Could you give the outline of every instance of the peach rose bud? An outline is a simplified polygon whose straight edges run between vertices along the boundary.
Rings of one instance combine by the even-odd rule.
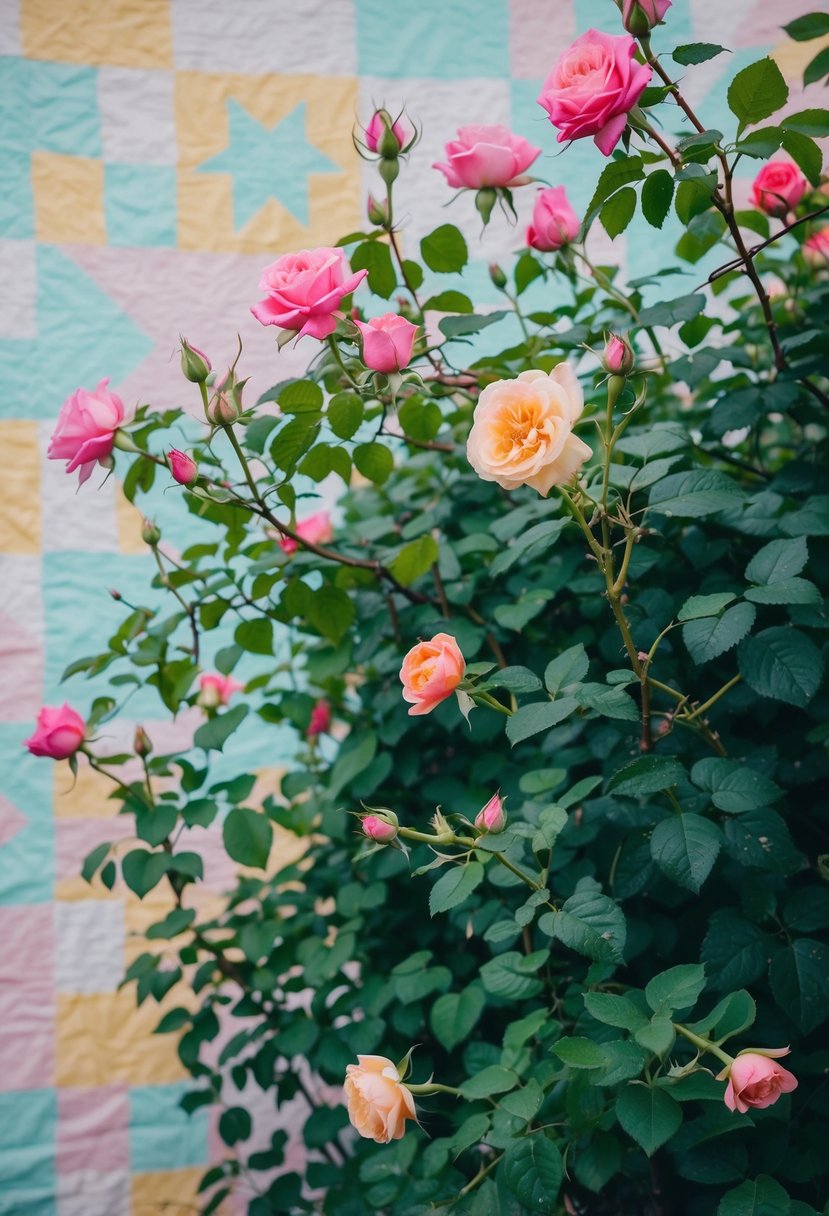
[[[399,673],[403,688],[403,699],[410,703],[409,715],[421,715],[429,713],[441,702],[453,693],[463,678],[465,671],[465,662],[454,636],[439,632],[429,641],[421,641],[410,650],[405,657]]]
[[[168,453],[167,460],[172,475],[175,481],[184,486],[189,486],[195,483],[198,478],[198,467],[195,461],[185,453],[173,448]]]
[[[502,832],[506,826],[507,818],[500,795],[496,793],[481,810],[475,818],[474,825],[480,832],[494,834]]]
[[[36,729],[24,744],[32,755],[49,757],[57,760],[66,759],[78,751],[84,741],[86,726],[84,719],[66,703],[60,707],[43,707],[38,714]]]
[[[361,830],[368,839],[380,844],[387,844],[394,840],[398,833],[397,825],[387,819],[375,814],[368,814],[361,819]]]
[[[397,1068],[391,1060],[382,1056],[358,1055],[358,1063],[347,1066],[344,1086],[349,1120],[360,1136],[384,1145],[403,1137],[406,1120],[418,1121],[413,1096],[401,1081]]]
[[[783,1093],[791,1092],[798,1087],[797,1077],[777,1063],[775,1059],[789,1054],[790,1048],[777,1049],[754,1049],[739,1053],[729,1068],[719,1074],[718,1079],[729,1078],[723,1101],[730,1110],[745,1113],[751,1108],[763,1109],[774,1104]]]
[[[616,335],[611,335],[606,344],[603,355],[603,365],[606,371],[613,375],[627,376],[633,369],[635,364],[634,353],[628,342]]]

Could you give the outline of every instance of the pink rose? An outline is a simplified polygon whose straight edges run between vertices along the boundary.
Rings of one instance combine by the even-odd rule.
[[[243,689],[244,685],[235,680],[232,676],[227,676],[216,673],[203,673],[199,680],[200,692],[197,699],[199,705],[207,709],[214,709],[228,704],[233,694]]]
[[[634,62],[636,44],[629,35],[612,36],[590,29],[573,43],[561,56],[545,80],[538,102],[547,112],[553,126],[559,130],[558,143],[591,136],[602,153],[609,157],[622,135],[629,111],[635,106],[651,78],[652,68]]]
[[[84,719],[65,702],[61,708],[43,707],[38,714],[36,729],[24,744],[33,755],[50,757],[57,760],[64,759],[78,751],[84,740],[86,725]]]
[[[749,1108],[763,1109],[775,1103],[781,1094],[790,1092],[797,1088],[798,1082],[794,1075],[773,1060],[786,1055],[791,1050],[787,1047],[779,1049],[758,1049],[740,1052],[729,1068],[720,1073],[718,1079],[729,1078],[723,1101],[730,1110],[746,1113]]]
[[[640,37],[649,32],[652,27],[662,22],[667,9],[671,7],[672,0],[622,0],[622,18],[624,27],[628,32]]]
[[[786,160],[770,161],[763,166],[757,175],[752,186],[751,199],[754,206],[769,216],[783,218],[797,205],[807,188],[807,180],[794,163]]]
[[[541,149],[534,146],[502,125],[467,125],[458,130],[457,139],[446,144],[447,163],[435,163],[432,167],[441,170],[450,186],[477,190],[489,187],[511,187],[525,184],[530,180],[526,175],[526,171],[540,155]]]
[[[305,736],[310,739],[315,738],[321,734],[329,731],[331,723],[331,710],[327,701],[321,698],[313,707],[308,728]]]
[[[299,337],[308,334],[322,340],[336,328],[336,311],[345,296],[354,291],[368,273],[365,269],[352,274],[342,249],[324,247],[313,250],[302,250],[297,253],[284,255],[264,269],[259,286],[266,294],[266,298],[253,306],[250,311],[264,325],[271,325],[297,332]]]
[[[198,479],[198,467],[195,461],[185,453],[173,448],[169,450],[167,458],[171,473],[175,481],[184,486],[192,485]]]
[[[829,225],[810,235],[803,243],[801,250],[805,261],[813,270],[829,264]]]
[[[431,640],[417,643],[406,655],[399,673],[403,688],[403,699],[411,704],[408,715],[423,715],[429,713],[452,693],[463,678],[465,670],[465,662],[454,636],[439,632]]]
[[[366,147],[372,152],[377,152],[387,129],[390,129],[398,145],[398,151],[402,150],[409,141],[412,133],[401,119],[392,122],[391,117],[386,110],[376,110],[372,116],[364,132]]]
[[[333,530],[329,514],[322,510],[297,523],[295,531],[301,539],[315,545],[327,544],[332,538]],[[281,536],[278,542],[283,552],[290,554],[296,551],[298,547],[298,543],[293,537]]]
[[[494,834],[502,832],[506,824],[506,816],[500,795],[496,793],[482,809],[475,818],[474,825],[479,831]]]
[[[385,1057],[369,1055],[358,1055],[358,1063],[347,1066],[344,1087],[349,1119],[361,1137],[383,1144],[399,1139],[405,1134],[405,1120],[417,1120],[415,1104],[411,1093],[402,1083],[399,1073],[393,1062]]]
[[[358,320],[354,322],[360,331],[363,339],[363,361],[368,368],[381,373],[388,374],[398,371],[407,366],[411,358],[418,327],[400,315],[393,313],[389,313],[371,319],[366,323]]]
[[[106,377],[97,386],[93,393],[79,387],[62,405],[55,430],[51,438],[47,452],[48,459],[67,459],[66,473],[71,473],[80,468],[79,484],[83,484],[91,475],[96,462],[102,462],[113,450],[116,429],[131,419],[133,411],[128,411],[119,397],[106,389],[109,381]]]
[[[366,837],[377,843],[386,844],[395,839],[399,831],[395,824],[377,815],[365,815],[361,821],[361,830]]]
[[[567,200],[565,187],[543,188],[537,196],[530,225],[527,230],[526,239],[528,245],[540,251],[551,252],[559,249],[575,239],[580,229],[580,220]]]

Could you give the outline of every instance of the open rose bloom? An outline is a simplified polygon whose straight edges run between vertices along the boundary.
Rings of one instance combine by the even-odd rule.
[[[637,103],[652,76],[652,69],[635,61],[636,44],[629,35],[612,36],[590,29],[573,43],[560,57],[545,80],[538,102],[546,111],[552,124],[558,131],[558,143],[591,136],[603,155],[610,156],[626,127],[628,113]]]
[[[807,187],[806,178],[795,164],[786,160],[777,160],[766,163],[757,175],[752,186],[751,200],[755,207],[773,217],[785,217],[797,204],[803,196]]]
[[[47,450],[48,459],[67,459],[66,473],[71,473],[79,468],[79,484],[83,484],[91,475],[96,464],[110,455],[114,445],[116,429],[132,419],[132,411],[128,411],[120,397],[107,389],[109,379],[101,380],[94,391],[79,388],[65,401],[60,411],[56,427]]]
[[[382,1056],[358,1055],[358,1063],[347,1066],[344,1084],[349,1120],[360,1135],[383,1145],[403,1137],[407,1120],[418,1121],[413,1096],[401,1082],[397,1069],[391,1060]]]
[[[565,485],[592,454],[590,447],[571,431],[583,410],[583,392],[570,364],[561,363],[548,374],[539,370],[523,372],[517,379],[498,381],[486,386],[480,394],[467,444],[467,458],[482,480],[492,481],[508,491],[526,484],[545,496],[553,485]]]
[[[86,724],[83,718],[65,702],[62,707],[44,707],[39,711],[35,732],[24,742],[30,753],[59,760],[67,758],[77,752],[84,740],[86,729]]]
[[[297,535],[303,540],[315,545],[321,545],[330,542],[333,536],[333,528],[329,514],[325,510],[314,514],[298,522],[295,530]],[[289,536],[279,535],[278,543],[284,553],[291,554],[298,549],[298,542]]]
[[[421,715],[429,713],[441,702],[451,695],[463,678],[465,671],[465,662],[454,636],[439,632],[431,640],[418,643],[405,656],[400,672],[404,700],[410,703],[409,715]]]
[[[542,151],[503,125],[481,125],[471,124],[458,129],[456,139],[448,142],[445,149],[447,160],[432,166],[442,172],[451,187],[477,190],[485,188],[505,188],[525,184],[530,180],[526,172]]]
[[[776,1062],[776,1058],[789,1054],[789,1047],[778,1049],[764,1049],[739,1053],[730,1068],[719,1075],[719,1079],[729,1076],[723,1101],[730,1110],[745,1113],[751,1108],[763,1109],[775,1103],[781,1094],[791,1092],[797,1088],[798,1082],[795,1076]]]
[[[306,335],[322,339],[333,333],[337,322],[336,312],[344,298],[356,289],[368,273],[365,269],[352,273],[342,249],[323,247],[313,250],[302,250],[297,253],[284,255],[264,269],[259,286],[267,297],[252,307],[251,312],[264,325],[274,325],[286,330],[295,331],[299,337]]]
[[[203,673],[199,680],[200,691],[197,702],[204,708],[212,709],[228,704],[234,693],[240,690],[245,686],[231,676],[227,676],[216,673]]]

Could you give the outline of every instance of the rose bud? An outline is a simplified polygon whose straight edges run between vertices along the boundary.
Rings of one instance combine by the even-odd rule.
[[[150,755],[152,751],[152,742],[142,726],[138,726],[135,731],[133,747],[134,753],[140,757],[146,757]]]
[[[364,132],[366,147],[371,151],[388,158],[396,157],[404,148],[410,140],[412,132],[407,129],[407,125],[400,119],[393,121],[387,110],[381,108],[373,114]]]
[[[529,246],[543,252],[555,252],[571,242],[577,237],[581,225],[578,217],[568,201],[564,187],[544,188],[537,195],[530,224],[526,233],[526,241]]]
[[[634,351],[626,340],[616,335],[611,335],[606,344],[603,354],[602,360],[605,370],[612,375],[626,376],[633,370],[635,363]]]
[[[312,710],[309,725],[307,729],[306,736],[309,740],[315,738],[321,734],[329,731],[331,723],[331,711],[329,703],[326,700],[322,699],[317,701]]]
[[[86,724],[83,718],[66,703],[60,707],[44,707],[39,711],[35,732],[23,743],[32,755],[49,757],[58,760],[65,759],[77,752],[83,743],[86,731]]]
[[[358,1055],[358,1063],[347,1066],[344,1086],[349,1120],[360,1136],[384,1144],[401,1138],[404,1134],[406,1120],[418,1121],[413,1096],[402,1082],[398,1070],[392,1061],[382,1056]]]
[[[766,163],[758,173],[752,185],[751,200],[754,206],[771,217],[784,218],[797,204],[803,196],[807,187],[806,179],[797,166],[788,160],[779,160]]]
[[[212,365],[206,354],[190,344],[182,337],[181,342],[181,369],[185,378],[194,383],[204,382],[212,369]]]
[[[506,815],[500,795],[496,793],[482,809],[475,818],[474,825],[480,832],[495,834],[503,831],[507,821]]]
[[[420,642],[409,651],[405,657],[399,674],[403,687],[403,699],[411,704],[408,715],[423,715],[429,713],[441,702],[449,697],[463,678],[465,670],[465,662],[454,636],[439,632],[430,641]]]
[[[671,7],[672,0],[622,0],[622,16],[624,28],[631,34],[640,38],[646,36],[654,26],[662,22],[667,9]]]
[[[355,321],[363,339],[362,348],[362,360],[369,369],[386,374],[401,370],[407,366],[411,358],[418,326],[394,313],[388,313],[378,317],[372,318],[367,322]]]
[[[230,676],[224,676],[218,673],[203,673],[199,680],[200,691],[197,698],[197,704],[206,709],[214,709],[228,704],[233,694],[245,686]]]
[[[369,195],[367,201],[367,217],[372,224],[378,226],[384,226],[388,221],[388,209],[387,204],[378,202],[372,195]],[[353,315],[356,310],[351,310]]]
[[[803,243],[801,251],[806,264],[813,269],[818,269],[829,264],[829,225],[810,235]]]
[[[749,1108],[763,1109],[775,1103],[781,1094],[793,1091],[798,1085],[797,1077],[775,1062],[775,1058],[789,1054],[790,1048],[777,1049],[753,1049],[740,1052],[730,1065],[718,1075],[718,1080],[729,1078],[723,1100],[730,1110],[745,1114]]]
[[[499,290],[503,290],[507,285],[507,278],[505,272],[498,264],[493,262],[489,264],[489,277],[495,287]]]
[[[174,448],[169,450],[167,457],[169,467],[174,480],[183,486],[189,486],[195,483],[198,478],[198,467],[195,461],[188,455]]]
[[[380,844],[387,844],[394,840],[398,833],[397,825],[377,815],[370,814],[361,818],[361,830],[368,839]]]
[[[159,543],[161,538],[161,532],[157,525],[152,521],[145,518],[142,522],[141,536],[144,542],[154,549]]]

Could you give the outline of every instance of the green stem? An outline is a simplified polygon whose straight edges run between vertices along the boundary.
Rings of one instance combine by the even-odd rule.
[[[398,833],[399,835],[407,839],[432,845],[450,845],[464,843],[457,838],[453,832],[434,834],[423,833],[410,828],[400,827]]]
[[[337,343],[333,335],[330,335],[327,340],[329,347],[334,355],[335,359],[347,381],[350,385],[358,391],[360,387],[351,375],[346,366],[343,359]]]
[[[507,859],[504,854],[499,852],[492,854],[501,864],[534,891],[541,890],[541,885],[531,878]]]
[[[409,1084],[407,1083],[405,1087],[415,1096],[428,1096],[439,1093],[447,1093],[456,1096],[461,1096],[461,1091],[457,1088],[437,1083]]]
[[[573,501],[563,486],[558,486],[557,488],[566,508],[580,527],[586,539],[591,550],[599,563],[600,569],[604,567],[605,553],[594,537],[580,509]]]
[[[231,424],[223,424],[223,429],[233,448],[236,453],[244,474],[246,481],[255,501],[261,506],[264,506],[258,487],[250,469],[248,462],[240,445],[236,437]]]
[[[698,1035],[679,1023],[673,1023],[674,1029],[702,1052],[706,1052],[715,1056],[725,1065],[730,1068],[734,1062],[734,1058],[723,1051],[708,1039]]]
[[[741,680],[741,675],[738,674],[733,677],[704,703],[687,716],[687,720],[691,722],[696,718],[701,716],[723,696]]]
[[[477,691],[473,689],[469,694],[474,699],[482,702],[490,707],[495,709],[507,716],[512,716],[513,710],[499,702],[499,701],[488,693],[483,691]]]

